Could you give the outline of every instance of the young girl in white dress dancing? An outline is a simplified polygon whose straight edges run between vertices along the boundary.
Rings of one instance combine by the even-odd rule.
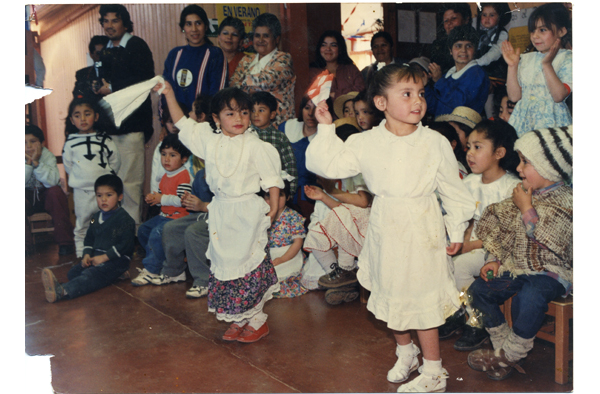
[[[250,96],[237,88],[226,88],[216,93],[211,102],[211,113],[213,124],[196,122],[184,116],[178,105],[170,85],[165,81],[164,95],[173,120],[180,130],[179,139],[198,157],[204,159],[206,168],[206,181],[215,196],[208,207],[210,215],[209,224],[210,241],[206,255],[211,261],[211,272],[208,285],[208,307],[210,312],[216,313],[217,319],[232,323],[223,336],[223,340],[246,343],[255,342],[268,334],[267,316],[263,311],[263,306],[280,287],[269,253],[267,232],[277,213],[279,191],[284,185],[281,175],[281,162],[277,150],[270,144],[262,141],[253,133],[249,132],[252,103]],[[271,205],[256,194],[261,189],[269,192]],[[153,90],[158,91],[163,85],[159,83]]]
[[[410,330],[416,330],[423,353],[423,368],[419,377],[399,387],[398,392],[418,392],[445,391],[448,372],[442,368],[437,327],[459,307],[459,295],[449,268],[449,258],[460,250],[468,220],[473,216],[474,201],[459,177],[458,165],[448,140],[439,133],[421,125],[420,121],[426,113],[422,70],[417,66],[391,64],[380,70],[374,77],[369,94],[377,108],[385,113],[385,121],[371,130],[350,136],[344,144],[336,135],[331,116],[324,101],[317,106],[318,133],[307,149],[307,168],[318,175],[332,179],[346,178],[361,173],[369,190],[374,196],[365,243],[358,261],[358,279],[362,286],[371,291],[367,307],[379,319],[387,322],[388,327],[393,330],[397,344],[396,353],[398,360],[388,374],[388,381],[399,383],[407,380],[411,372],[417,371],[419,348],[412,343]],[[435,192],[437,188],[447,214],[443,217]],[[447,247],[446,229],[450,242]]]

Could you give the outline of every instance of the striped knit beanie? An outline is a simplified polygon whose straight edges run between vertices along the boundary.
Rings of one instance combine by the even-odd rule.
[[[523,134],[515,143],[514,149],[518,151],[530,161],[538,173],[544,178],[554,182],[563,181],[570,183],[572,179],[573,133],[572,125],[563,127],[534,130]]]

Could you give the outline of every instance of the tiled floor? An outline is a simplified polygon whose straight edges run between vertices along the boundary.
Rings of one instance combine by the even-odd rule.
[[[295,299],[276,299],[266,303],[265,312],[269,314],[270,335],[255,344],[226,343],[219,339],[228,326],[207,312],[206,298],[195,300],[186,299],[184,294],[191,283],[135,287],[127,280],[86,296],[53,304],[46,303],[41,279],[41,269],[50,266],[58,279],[63,282],[75,256],[58,257],[56,245],[46,244],[38,248],[38,253],[25,261],[25,321],[26,351],[28,355],[51,354],[52,384],[56,393],[143,393],[238,392],[395,392],[399,385],[386,382],[386,372],[395,362],[393,337],[384,324],[376,320],[359,301],[333,307],[324,303],[324,292],[315,291]],[[441,342],[443,364],[451,376],[447,383],[447,392],[569,392],[573,390],[572,377],[566,386],[554,383],[554,349],[552,344],[538,340],[523,366],[526,375],[516,373],[504,382],[493,382],[483,373],[471,370],[466,363],[467,354],[453,350],[454,338]],[[129,272],[135,277],[142,262],[136,257]]]

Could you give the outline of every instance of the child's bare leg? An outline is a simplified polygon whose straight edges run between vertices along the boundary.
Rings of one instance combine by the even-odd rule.
[[[440,360],[439,336],[437,327],[432,329],[422,330],[417,330],[417,333],[421,347],[424,359],[434,361]]]
[[[407,345],[411,343],[411,338],[410,331],[394,331],[394,336],[396,340],[397,344],[402,346]]]

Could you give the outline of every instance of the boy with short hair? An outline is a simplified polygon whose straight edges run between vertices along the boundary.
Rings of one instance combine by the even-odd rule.
[[[486,263],[480,271],[480,276],[469,288],[473,307],[481,312],[484,325],[489,333],[494,350],[480,349],[469,354],[468,363],[471,368],[486,372],[490,379],[499,380],[507,378],[515,368],[524,374],[520,364],[533,347],[535,337],[543,322],[548,303],[559,296],[566,296],[571,292],[573,280],[573,191],[568,185],[572,178],[572,126],[529,131],[516,141],[515,146],[521,161],[517,169],[523,182],[514,189],[512,198],[488,206],[481,217],[476,232],[487,252]],[[506,300],[513,296],[513,327],[509,327],[499,307]]]
[[[87,231],[84,241],[83,257],[80,264],[73,266],[68,273],[69,282],[60,284],[49,268],[42,269],[42,279],[45,289],[46,300],[52,303],[64,298],[71,299],[90,293],[108,286],[128,270],[135,243],[135,223],[132,217],[119,205],[123,198],[123,183],[117,175],[107,174],[99,177],[96,181],[94,187],[98,206],[100,211],[95,214]]]
[[[251,120],[252,124],[252,129],[257,132],[259,138],[264,141],[269,143],[275,147],[280,155],[282,170],[294,178],[290,181],[292,196],[296,192],[298,176],[295,157],[288,137],[283,133],[274,127],[272,123],[277,114],[277,108],[278,104],[276,98],[270,93],[261,91],[253,93],[251,97],[253,105]]]
[[[159,278],[165,256],[162,244],[162,231],[165,224],[172,219],[176,219],[189,215],[187,209],[183,207],[181,199],[186,192],[191,192],[192,175],[186,165],[191,153],[178,138],[177,134],[168,134],[160,146],[161,164],[165,171],[158,186],[158,191],[153,191],[146,196],[145,201],[152,206],[161,204],[161,210],[160,214],[145,222],[138,229],[138,239],[146,252],[146,256],[142,261],[144,267],[136,278],[131,281],[134,286],[146,285]],[[172,282],[186,281],[185,271],[178,276],[168,279]]]

